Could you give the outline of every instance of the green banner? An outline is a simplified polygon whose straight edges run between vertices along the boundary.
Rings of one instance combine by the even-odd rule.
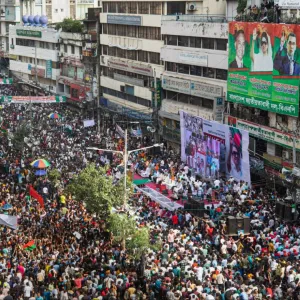
[[[0,104],[1,103],[15,103],[19,104],[30,103],[62,103],[66,102],[66,97],[64,96],[36,96],[38,97],[32,96],[1,96]]]
[[[239,103],[244,105],[291,116],[298,116],[299,104],[300,54],[300,26],[292,25],[256,23],[230,22],[229,27],[229,68],[228,73],[227,100],[233,102]]]
[[[13,78],[0,78],[0,85],[5,84],[7,84],[8,85],[13,83]]]
[[[42,33],[41,31],[29,30],[21,29],[17,29],[16,32],[17,35],[20,36],[33,37],[40,38],[42,37]]]

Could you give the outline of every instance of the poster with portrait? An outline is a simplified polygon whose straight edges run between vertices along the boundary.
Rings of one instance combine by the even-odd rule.
[[[300,58],[299,52],[300,46],[300,25],[272,24],[249,22],[230,22],[229,27],[229,42],[228,77],[227,100],[233,102],[260,109],[292,116],[298,116],[299,106],[299,100]]]
[[[233,177],[238,180],[244,180],[250,184],[250,175],[249,154],[248,150],[249,142],[249,132],[212,121],[209,121],[196,116],[191,115],[183,111],[180,111],[181,141],[181,159],[188,164],[188,166],[194,169],[196,174],[198,174],[205,178],[216,178],[220,175],[225,174]]]

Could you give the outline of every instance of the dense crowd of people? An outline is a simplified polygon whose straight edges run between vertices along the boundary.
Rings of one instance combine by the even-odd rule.
[[[68,299],[92,300],[97,299],[163,299],[173,300],[190,299],[239,299],[243,300],[274,299],[299,299],[300,272],[299,257],[300,240],[299,235],[300,227],[297,223],[284,224],[275,217],[274,206],[277,196],[274,191],[252,189],[246,182],[237,182],[234,178],[224,179],[215,179],[211,182],[195,176],[172,149],[163,148],[160,154],[153,155],[149,152],[137,151],[128,159],[132,172],[145,175],[157,184],[168,183],[178,199],[192,196],[205,200],[207,216],[202,218],[182,209],[170,212],[151,199],[139,192],[134,193],[129,201],[129,213],[136,217],[137,226],[150,228],[151,244],[161,244],[159,249],[150,249],[138,262],[131,258],[126,251],[105,232],[102,220],[89,213],[82,202],[65,192],[65,188],[74,175],[78,173],[91,161],[108,167],[108,176],[120,176],[118,167],[122,162],[120,157],[86,149],[95,146],[123,150],[124,142],[111,126],[101,134],[93,127],[84,128],[82,118],[67,108],[65,104],[52,104],[34,105],[30,108],[23,105],[9,104],[0,111],[2,116],[0,153],[1,161],[0,180],[1,212],[18,216],[18,229],[14,230],[4,226],[0,227],[0,300],[23,299],[31,300]],[[60,171],[61,181],[55,184],[45,176],[36,176],[30,164],[35,158],[46,158],[51,164],[51,168]],[[226,219],[230,215],[251,218],[251,232],[231,236],[227,234]],[[129,148],[133,150],[153,143],[152,136],[139,138],[130,137]],[[41,207],[37,201],[30,197],[28,190],[30,184],[44,198],[45,208]],[[15,138],[21,130],[28,131],[28,136],[16,144]],[[49,114],[55,112],[62,116],[58,119],[50,119]],[[180,182],[183,190],[178,190]]]

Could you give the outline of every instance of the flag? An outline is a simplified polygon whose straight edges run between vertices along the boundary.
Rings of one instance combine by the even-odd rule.
[[[29,192],[30,196],[31,196],[36,199],[39,203],[41,207],[44,207],[44,201],[41,195],[30,185]]]
[[[125,133],[123,129],[117,124],[116,125],[116,130],[118,134],[119,134],[121,138],[124,138],[125,137]]]
[[[0,224],[11,228],[13,229],[17,229],[18,225],[17,222],[18,224],[17,216],[13,216],[2,214],[0,214]]]
[[[31,251],[35,249],[36,247],[34,240],[31,241],[27,243],[28,244],[23,245],[23,249],[27,251]]]

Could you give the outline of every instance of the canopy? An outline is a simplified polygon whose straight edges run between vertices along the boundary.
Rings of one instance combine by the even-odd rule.
[[[43,159],[38,159],[34,161],[31,163],[31,167],[32,166],[36,168],[42,169],[46,168],[50,166],[50,164],[47,160]]]
[[[46,170],[40,169],[42,170],[37,170],[35,173],[36,176],[42,176],[47,174]]]
[[[61,115],[60,115],[56,113],[51,113],[50,115],[49,113],[49,118],[52,119],[57,119],[61,118]]]

